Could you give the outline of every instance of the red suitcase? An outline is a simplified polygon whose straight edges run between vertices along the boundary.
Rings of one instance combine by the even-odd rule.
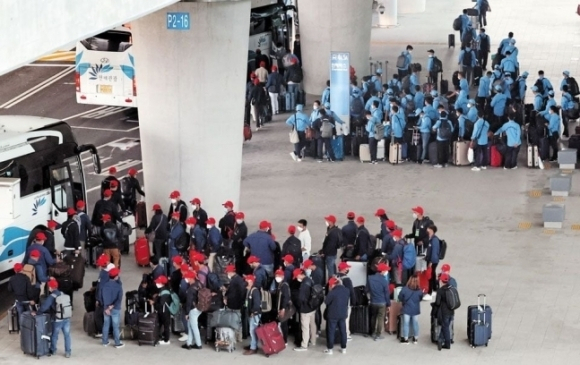
[[[429,290],[429,281],[431,277],[432,272],[432,268],[428,267],[425,271],[421,272],[418,274],[419,282],[420,289],[421,289],[423,293],[427,293]]]
[[[256,335],[258,339],[262,345],[262,349],[267,357],[273,354],[276,354],[284,350],[286,346],[284,340],[283,336],[278,326],[277,322],[269,322],[271,323],[264,324],[256,328]]]
[[[502,165],[502,156],[495,145],[492,145],[490,149],[491,149],[490,166],[493,167],[501,167]]]
[[[149,266],[150,262],[150,257],[149,244],[146,237],[141,237],[135,242],[134,249],[135,258],[137,265],[142,266]]]

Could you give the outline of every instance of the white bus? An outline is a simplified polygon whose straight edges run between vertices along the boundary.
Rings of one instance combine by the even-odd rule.
[[[94,145],[78,145],[68,124],[55,119],[29,116],[0,116],[0,208],[0,281],[4,281],[13,274],[13,265],[23,260],[27,245],[27,240],[31,231],[46,225],[48,220],[54,220],[62,224],[67,218],[67,208],[76,206],[76,202],[80,200],[86,201],[86,193],[83,166],[80,155],[87,150],[92,156],[93,167],[96,173],[100,173],[100,160]],[[64,240],[61,234],[55,234],[55,244],[58,251],[62,249]]]
[[[130,29],[123,27],[119,27],[78,42],[76,47],[75,70],[76,99],[79,104],[106,105],[124,107],[137,107],[137,99],[134,58],[132,54],[132,38]]]

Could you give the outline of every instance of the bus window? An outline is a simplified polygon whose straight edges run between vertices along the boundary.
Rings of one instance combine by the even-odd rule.
[[[74,201],[73,194],[72,179],[68,163],[51,167],[50,170],[52,190],[52,195],[53,203],[59,211],[65,212],[70,207],[74,207],[75,202]]]
[[[88,50],[96,51],[117,52],[122,52],[131,46],[131,33],[128,32],[112,30],[81,41],[82,45]]]

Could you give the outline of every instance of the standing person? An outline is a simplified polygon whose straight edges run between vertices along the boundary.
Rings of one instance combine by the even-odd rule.
[[[256,52],[256,64],[257,64],[261,67],[263,67],[266,71],[266,76],[267,74],[267,69],[270,68],[270,59],[269,55],[262,54],[262,50],[258,48],[255,52]],[[262,65],[263,62],[263,66]]]
[[[154,238],[151,243],[153,246],[153,253],[157,260],[167,256],[166,249],[166,243],[169,237],[167,229],[168,223],[168,218],[163,212],[159,204],[154,204],[152,209],[155,213],[151,219],[149,226],[146,228],[145,233],[147,235],[154,232]]]
[[[19,319],[23,312],[30,310],[30,306],[34,305],[37,294],[30,278],[22,272],[24,266],[20,263],[15,263],[13,269],[15,274],[10,277],[8,284],[8,292],[12,293],[15,299],[15,303]]]
[[[550,106],[548,117],[548,123],[544,123],[548,129],[548,137],[550,145],[552,149],[552,156],[550,162],[557,161],[558,151],[558,142],[560,135],[560,128],[561,122],[560,118],[558,114],[558,108],[555,106]],[[517,145],[516,149],[519,153],[519,146],[521,143],[521,129],[518,129],[518,131],[512,131],[512,145]],[[510,145],[510,133],[507,132],[507,124],[514,121],[510,117],[510,121],[504,125],[506,128],[506,133],[508,137],[508,149]],[[512,153],[517,157],[517,152]],[[517,167],[514,163],[513,168]],[[518,143],[518,137],[520,140]],[[514,158],[512,161],[516,159]]]
[[[310,232],[307,227],[307,221],[304,219],[300,219],[297,225],[298,237],[301,242],[301,246],[303,261],[309,258],[311,253],[311,241],[312,241],[311,237]]]
[[[57,255],[56,247],[54,241],[54,234],[55,230],[60,228],[60,224],[52,219],[47,222],[47,229],[45,230],[41,228],[37,229],[33,229],[30,234],[27,241],[27,247],[33,243],[36,233],[41,232],[45,233],[46,239],[43,246],[48,250],[53,259],[55,259]]]
[[[402,54],[398,57],[404,57],[404,61],[405,62],[401,63],[397,60],[397,65],[399,79],[401,80],[406,76],[410,74],[409,69],[412,62],[412,54],[413,48],[411,45],[407,45],[406,50],[400,53]]]
[[[403,325],[403,330],[401,336],[401,343],[405,344],[409,344],[409,327],[411,320],[413,327],[413,344],[417,343],[419,335],[419,323],[420,305],[423,295],[419,285],[419,281],[417,276],[411,276],[407,283],[399,293],[398,300],[402,303]]]
[[[238,314],[241,314],[241,311],[244,305],[246,294],[246,284],[242,276],[237,274],[235,266],[229,264],[226,268],[226,273],[230,281],[230,283],[227,288],[224,297],[224,303],[230,310],[237,311]]]
[[[443,70],[439,70],[439,66],[434,63],[438,62],[439,65],[441,61],[438,61],[434,54],[436,52],[432,49],[431,49],[427,51],[428,53],[427,67],[426,68],[429,76],[429,80],[428,81],[433,84],[433,85],[436,90],[438,87],[438,73],[442,71]],[[416,107],[421,107],[421,106],[416,104]]]
[[[502,125],[502,127],[496,131],[495,136],[504,133],[507,135],[507,149],[505,155],[505,160],[504,169],[517,169],[517,156],[518,156],[521,144],[521,127],[515,121],[515,114],[511,111],[508,116],[508,122]],[[558,123],[555,132],[550,131],[551,136],[554,136],[554,142],[550,141],[554,151],[553,160],[556,161],[558,148],[557,141],[559,136],[558,132],[559,128],[559,118],[557,114],[557,107],[551,107],[550,115],[554,115]]]
[[[177,247],[184,247],[184,240],[187,240],[185,233],[185,224],[180,221],[180,216],[179,212],[174,212],[171,216],[170,224],[169,235],[167,243],[167,249],[168,259],[171,260],[176,256],[180,255]],[[172,273],[173,268],[170,266],[170,270]]]
[[[259,79],[257,78],[253,80],[254,86],[250,92],[251,114],[254,121],[256,125],[256,132],[263,126],[263,121],[260,119],[263,114],[263,109],[266,104],[267,100],[264,88],[260,83]]]
[[[208,218],[207,212],[202,208],[201,207],[201,201],[198,197],[194,198],[189,202],[193,205],[194,208],[192,212],[192,216],[196,218],[197,223],[201,228],[205,230],[206,228],[206,222]]]
[[[472,50],[470,45],[468,45],[461,52],[459,56],[459,60],[458,64],[462,67],[463,73],[468,84],[473,84],[473,70],[477,63],[477,58],[474,51]]]
[[[110,189],[112,193],[112,195],[111,200],[116,209],[120,212],[122,212],[126,210],[126,206],[125,206],[121,192],[119,188],[119,184],[120,184],[118,180],[112,180],[110,183]]]
[[[207,237],[206,247],[204,248],[205,252],[208,256],[208,264],[210,271],[213,271],[215,257],[219,249],[222,245],[223,239],[223,235],[220,235],[220,231],[215,226],[215,219],[211,216],[207,221],[207,226],[208,230]]]
[[[262,300],[261,295],[260,288],[255,285],[255,277],[252,275],[246,275],[245,279],[247,283],[247,294],[248,311],[249,315],[248,319],[249,325],[249,330],[251,339],[250,348],[244,351],[242,355],[252,355],[257,353],[258,341],[256,334],[256,330],[259,325],[262,312],[261,305]]]
[[[103,253],[107,255],[116,268],[119,268],[120,262],[120,254],[119,247],[120,239],[121,235],[118,228],[115,224],[111,222],[111,216],[107,214],[103,214],[102,217],[103,226],[102,227],[101,234],[103,249]]]
[[[188,216],[188,210],[187,205],[182,199],[181,201],[181,196],[179,191],[176,190],[170,193],[170,202],[171,200],[170,206],[168,210],[168,217],[172,217],[174,212],[179,212],[179,221],[184,223]]]
[[[439,168],[446,167],[449,160],[449,151],[450,147],[449,143],[452,136],[453,131],[453,127],[452,123],[448,119],[448,115],[446,111],[442,111],[440,114],[440,118],[433,127],[433,129],[437,134],[436,138],[437,142],[437,146],[438,162],[434,167]]]
[[[268,221],[261,221],[259,225],[259,230],[256,232],[251,234],[244,240],[243,244],[250,253],[250,255],[254,256],[257,258],[261,265],[271,277],[273,276],[274,266],[274,253],[276,249],[276,245],[272,237],[268,232],[270,225]]]
[[[441,274],[439,275],[446,274],[449,276],[448,284],[453,287],[457,288],[457,283],[455,279],[450,275],[450,272],[451,268],[449,264],[443,264],[441,267]]]
[[[317,141],[317,160],[319,163],[323,161],[325,153],[328,157],[327,160],[331,162],[335,161],[334,151],[330,141],[336,138],[336,133],[335,122],[332,117],[330,117],[325,109],[320,109],[319,112],[320,117],[312,122],[312,128],[316,131]]]
[[[374,117],[370,111],[365,111],[365,117],[367,121],[366,126],[365,124],[365,129],[368,134],[369,138],[369,145],[371,164],[378,164],[377,157],[377,153],[378,139],[376,138],[382,139],[383,136],[379,135],[375,136],[376,131],[378,131],[378,125],[383,123]]]
[[[233,233],[232,240],[232,248],[235,258],[235,262],[236,272],[240,275],[244,273],[244,246],[243,241],[247,238],[248,234],[248,230],[246,224],[244,220],[245,216],[243,212],[237,212],[235,216],[236,220]]]
[[[82,249],[79,237],[80,233],[80,227],[79,223],[80,221],[77,216],[77,211],[73,208],[69,208],[67,211],[67,220],[62,224],[61,233],[64,239],[64,246],[63,248],[65,255],[73,255],[76,253],[80,253],[81,249]]]
[[[425,259],[428,265],[431,269],[431,278],[429,282],[429,288],[428,293],[424,295],[423,300],[428,301],[432,300],[432,293],[437,290],[437,277],[436,270],[439,262],[440,246],[440,239],[436,236],[437,228],[435,225],[430,225],[427,229],[428,234],[429,238],[429,247]]]
[[[285,276],[284,270],[278,269],[275,273],[276,300],[277,316],[277,321],[278,319],[280,329],[283,335],[284,341],[286,344],[288,341],[288,333],[289,327],[288,322],[291,318],[285,318],[286,314],[286,311],[290,309],[291,299],[291,291],[289,285],[289,283],[284,280]]]
[[[390,307],[390,297],[388,275],[390,268],[387,264],[383,263],[377,264],[377,271],[375,274],[368,276],[367,287],[370,294],[371,329],[371,334],[374,341],[385,338],[381,334],[384,328],[386,308]]]
[[[491,47],[491,42],[490,38],[486,33],[485,28],[480,28],[480,32],[476,38],[477,46],[477,61],[481,66],[483,70],[487,70],[487,64]]]
[[[109,174],[101,183],[101,199],[105,198],[104,197],[104,191],[106,190],[110,190],[111,188],[111,181],[116,181],[118,186],[119,180],[114,176],[117,172],[117,168],[113,166],[108,169]]]
[[[91,221],[92,225],[99,227],[103,227],[102,215],[105,214],[109,215],[112,219],[113,223],[121,222],[122,220],[119,214],[118,208],[114,204],[111,199],[113,194],[111,190],[109,188],[103,192],[103,199],[97,201],[93,210],[93,213]]]
[[[438,348],[439,352],[443,348],[450,349],[452,341],[451,336],[450,325],[454,318],[454,310],[452,309],[447,301],[446,291],[449,290],[449,275],[445,273],[440,275],[439,279],[442,284],[433,307],[436,311],[438,320],[441,326],[441,330],[438,342]]]
[[[488,0],[477,0],[475,8],[478,10],[479,14],[479,20],[480,26],[487,26],[486,12],[491,11]]]
[[[330,80],[327,80],[326,83],[326,87],[323,91],[321,98],[321,102],[324,106],[326,103],[330,103]]]
[[[280,89],[283,82],[283,78],[278,72],[278,66],[272,66],[271,71],[272,71],[268,76],[267,81],[265,87],[269,94],[271,102],[272,112],[275,114],[279,114],[278,96],[281,90]]]
[[[116,267],[109,270],[109,281],[105,283],[102,292],[104,316],[103,334],[109,334],[111,325],[113,328],[113,335],[115,344],[115,348],[119,349],[125,346],[120,340],[120,316],[123,297],[123,290],[119,275],[121,271]],[[106,335],[102,335],[102,346],[109,346],[109,337]]]
[[[490,126],[489,122],[484,119],[484,115],[483,110],[479,109],[478,112],[478,118],[474,125],[474,126],[471,138],[471,147],[474,151],[474,159],[475,165],[472,169],[472,171],[479,171],[482,169],[486,169],[489,163],[488,158],[487,150],[488,142],[488,133]]]
[[[424,161],[428,161],[428,146],[430,141],[431,133],[431,129],[432,123],[431,118],[423,111],[426,107],[422,109],[418,107],[415,112],[415,116],[419,118],[417,122],[417,126],[421,135],[421,144],[422,148],[421,155],[417,161],[417,163],[423,163]]]
[[[350,293],[349,289],[344,286],[338,278],[331,277],[328,282],[329,292],[325,299],[325,303],[326,307],[325,311],[327,340],[327,347],[324,351],[325,354],[332,355],[337,327],[340,335],[341,353],[346,354],[347,338],[346,320],[348,316]]]
[[[283,244],[281,254],[283,258],[283,261],[286,261],[287,256],[292,259],[290,263],[296,262],[299,266],[302,261],[301,241],[295,236],[296,232],[296,228],[294,225],[290,225],[287,230],[289,236]]]
[[[357,235],[355,241],[355,261],[367,261],[370,256],[371,252],[374,248],[374,245],[372,244],[371,237],[367,229],[364,225],[365,223],[365,219],[362,215],[356,218],[357,231]]]
[[[56,354],[56,347],[57,345],[59,332],[62,331],[64,336],[65,346],[65,358],[70,358],[71,356],[70,315],[72,311],[71,307],[70,297],[68,297],[69,314],[64,308],[57,308],[57,298],[62,295],[67,295],[58,291],[58,283],[53,277],[47,284],[49,293],[37,313],[50,315],[52,328],[52,332],[50,344],[50,355]],[[66,298],[64,302],[63,306],[66,305]]]
[[[76,214],[79,219],[80,223],[79,241],[80,241],[81,250],[83,257],[87,260],[86,262],[87,266],[89,263],[88,261],[90,257],[86,251],[86,243],[92,229],[91,220],[85,212],[86,205],[84,201],[80,200],[76,204]]]
[[[356,301],[356,297],[352,280],[348,277],[349,269],[352,267],[346,262],[341,262],[338,266],[338,272],[337,277],[341,280],[342,284],[349,290],[350,295],[349,304],[346,323],[347,342],[352,340],[349,323],[352,307],[358,304]]]
[[[137,193],[138,193],[145,198],[145,194],[141,187],[140,183],[136,176],[138,172],[135,168],[131,168],[128,172],[128,176],[123,179],[122,184],[122,188],[123,200],[126,207],[134,214],[137,201]]]
[[[336,226],[336,217],[333,215],[329,215],[324,218],[327,230],[323,243],[321,254],[324,258],[327,272],[327,277],[330,278],[336,274],[336,261],[338,250],[342,245],[342,233],[340,229]]]
[[[259,80],[260,86],[263,87],[266,83],[268,76],[268,72],[266,68],[266,62],[256,60],[259,65],[259,68],[258,68],[254,71],[258,80]]]
[[[302,151],[306,144],[307,143],[305,133],[306,129],[310,127],[309,117],[301,111],[303,111],[303,105],[299,104],[296,107],[296,113],[288,117],[286,124],[296,129],[299,138],[299,142],[294,143],[294,151],[290,153],[291,156],[294,161],[301,162],[303,155]]]
[[[408,239],[413,239],[418,253],[423,254],[426,250],[429,244],[429,239],[427,231],[427,227],[433,223],[429,217],[424,215],[424,210],[422,206],[417,206],[412,208],[412,215],[414,219],[412,226],[411,233],[410,233],[404,237]]]
[[[156,312],[158,317],[159,328],[163,330],[160,332],[161,339],[159,342],[160,345],[170,345],[171,323],[171,314],[168,308],[171,302],[171,296],[169,290],[167,289],[168,279],[165,275],[161,275],[154,280],[158,293],[155,298],[149,300],[151,306],[154,306]]]
[[[312,279],[309,278],[302,269],[295,269],[293,273],[293,279],[299,281],[300,283],[298,307],[298,311],[300,314],[300,318],[302,341],[300,346],[294,348],[294,351],[307,351],[309,343],[312,337],[313,344],[315,343],[316,333],[316,329],[315,318],[316,308],[312,308],[310,304],[311,291],[313,284]]]
[[[203,286],[197,279],[196,271],[186,271],[183,275],[184,279],[188,285],[186,291],[186,300],[184,310],[186,314],[186,319],[188,322],[188,338],[182,348],[187,349],[200,349],[202,348],[200,331],[199,330],[198,319],[202,312],[197,309],[198,297],[198,292]]]
[[[354,220],[357,215],[353,212],[347,212],[347,224],[343,226],[341,230],[343,238],[343,252],[340,259],[350,259],[354,258],[354,247],[356,238],[357,230],[357,226]]]
[[[290,64],[285,73],[284,78],[285,82],[287,86],[287,92],[293,94],[297,104],[301,104],[296,100],[297,92],[301,89],[300,85],[303,80],[303,73],[301,65],[297,57],[292,57]]]
[[[224,215],[220,220],[218,224],[222,238],[225,240],[230,240],[232,236],[236,220],[234,209],[233,211],[234,206],[233,202],[228,200],[222,204],[225,210]]]

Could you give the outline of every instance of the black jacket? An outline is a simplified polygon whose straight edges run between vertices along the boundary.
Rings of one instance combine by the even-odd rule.
[[[347,275],[342,273],[338,273],[337,276],[341,279],[342,283],[350,292],[350,305],[353,306],[356,304],[356,296],[353,285],[352,281]]]
[[[346,319],[348,316],[348,311],[350,295],[349,290],[345,286],[341,285],[336,285],[328,294],[325,299],[326,309],[326,318],[334,320],[342,319]]]
[[[347,224],[342,227],[343,240],[343,244],[344,246],[349,245],[354,245],[355,243],[357,232],[357,227],[355,222],[350,220]]]
[[[322,254],[326,256],[337,256],[338,249],[341,247],[343,238],[342,237],[342,232],[338,227],[334,226],[328,228],[325,237],[324,242],[323,240]]]
[[[250,94],[250,100],[252,103],[252,105],[265,105],[267,99],[266,96],[263,86],[257,85],[255,85],[251,91]]]
[[[155,306],[155,310],[161,318],[162,317],[169,318],[171,314],[170,314],[168,306],[170,305],[171,301],[171,296],[169,293],[162,295],[160,293],[164,290],[169,290],[169,288],[168,287],[164,287],[159,289],[159,294],[156,298],[154,306]],[[169,324],[168,322],[167,325]]]
[[[182,273],[180,269],[177,269],[172,272],[170,276],[170,289],[175,293],[179,293],[180,285],[182,278]]]
[[[136,201],[136,194],[137,192],[145,198],[145,194],[141,187],[139,180],[137,178],[130,176],[124,178],[124,179],[127,183],[128,186],[125,188],[129,191],[126,193],[122,194],[125,201]]]
[[[66,221],[64,222],[61,229],[61,233],[63,236],[65,241],[63,246],[68,249],[80,250],[81,248],[79,235],[80,233],[80,228],[77,222],[71,217]]]
[[[226,299],[228,308],[235,310],[241,310],[244,305],[246,294],[246,283],[241,276],[236,274],[232,278],[225,294]]]
[[[299,308],[299,313],[309,313],[315,310],[317,308],[313,308],[309,305],[309,301],[311,296],[311,289],[313,285],[313,281],[309,278],[305,277],[300,286],[299,297],[299,301],[297,304]]]
[[[111,199],[111,200],[116,208],[122,211],[125,211],[126,209],[125,203],[124,203],[122,194],[119,187],[117,190],[112,192],[113,193]]]
[[[261,304],[262,299],[261,298],[261,293],[259,288],[255,286],[253,286],[248,293],[248,313],[251,314],[257,315],[262,313]]]
[[[121,233],[118,228],[114,223],[110,222],[106,222],[104,226],[102,227],[101,232],[101,236],[103,244],[103,249],[113,249],[118,248],[122,238]],[[116,232],[116,240],[112,240],[108,238],[106,233],[110,230],[115,230]]]
[[[285,282],[283,281],[278,285],[276,297],[276,306],[277,310],[280,310],[288,308],[289,303],[291,299],[291,293],[289,285]]]
[[[184,223],[187,218],[188,214],[188,209],[186,204],[183,200],[179,200],[178,202],[177,200],[175,211],[179,211],[180,215],[180,219],[179,217],[180,222]],[[168,212],[168,217],[171,217],[174,211],[174,207],[173,204],[170,204]],[[169,224],[167,227],[168,227],[169,230]]]
[[[290,235],[284,243],[282,247],[281,254],[282,257],[289,254],[294,258],[294,263],[298,265],[302,262],[302,257],[303,259],[301,248],[301,242],[295,235]]]
[[[316,267],[316,269],[312,271],[311,276],[312,281],[316,286],[316,284],[324,286],[325,285],[324,280],[324,272],[325,268],[323,267]]]
[[[235,223],[236,223],[235,217],[235,213],[232,211],[228,211],[220,220],[218,224],[222,238],[227,240],[229,239],[233,236]]]
[[[197,222],[197,226],[198,225],[205,230],[206,230],[206,222],[208,218],[207,212],[202,208],[200,206],[199,210],[195,210],[192,212],[192,216],[196,218]]]
[[[194,281],[194,283],[188,286],[187,290],[186,291],[186,298],[184,310],[185,310],[186,315],[189,315],[189,313],[192,309],[196,308],[198,300],[198,291],[201,286],[201,285],[198,281]]]
[[[155,239],[166,241],[170,235],[167,230],[168,222],[168,218],[160,211],[155,213],[151,219],[149,226],[146,229],[145,233],[149,233],[155,231]]]
[[[17,273],[11,277],[8,284],[8,291],[14,294],[15,299],[20,302],[26,302],[35,299],[35,292],[34,288],[31,284],[30,280],[25,274]]]
[[[355,256],[361,256],[366,254],[370,257],[374,248],[372,244],[370,235],[366,227],[362,226],[358,228],[355,244]]]
[[[93,212],[93,216],[92,217],[91,222],[94,226],[103,227],[102,216],[103,214],[107,214],[111,215],[112,221],[113,223],[120,222],[121,218],[118,210],[112,200],[105,200],[103,199],[96,202]]]
[[[440,320],[444,317],[449,317],[454,316],[454,310],[449,309],[446,300],[446,291],[450,287],[447,285],[443,285],[445,286],[441,286],[437,292],[436,300],[433,306],[438,310],[437,315]]]
[[[247,238],[248,232],[247,226],[244,221],[240,224],[235,223],[232,239],[232,248],[234,252],[238,257],[242,257],[244,249],[243,241]]]
[[[429,244],[429,239],[427,231],[427,227],[433,224],[429,217],[425,216],[421,220],[415,219],[412,226],[411,233],[405,236],[405,238],[413,238],[415,244],[422,242],[424,251],[426,250]]]

